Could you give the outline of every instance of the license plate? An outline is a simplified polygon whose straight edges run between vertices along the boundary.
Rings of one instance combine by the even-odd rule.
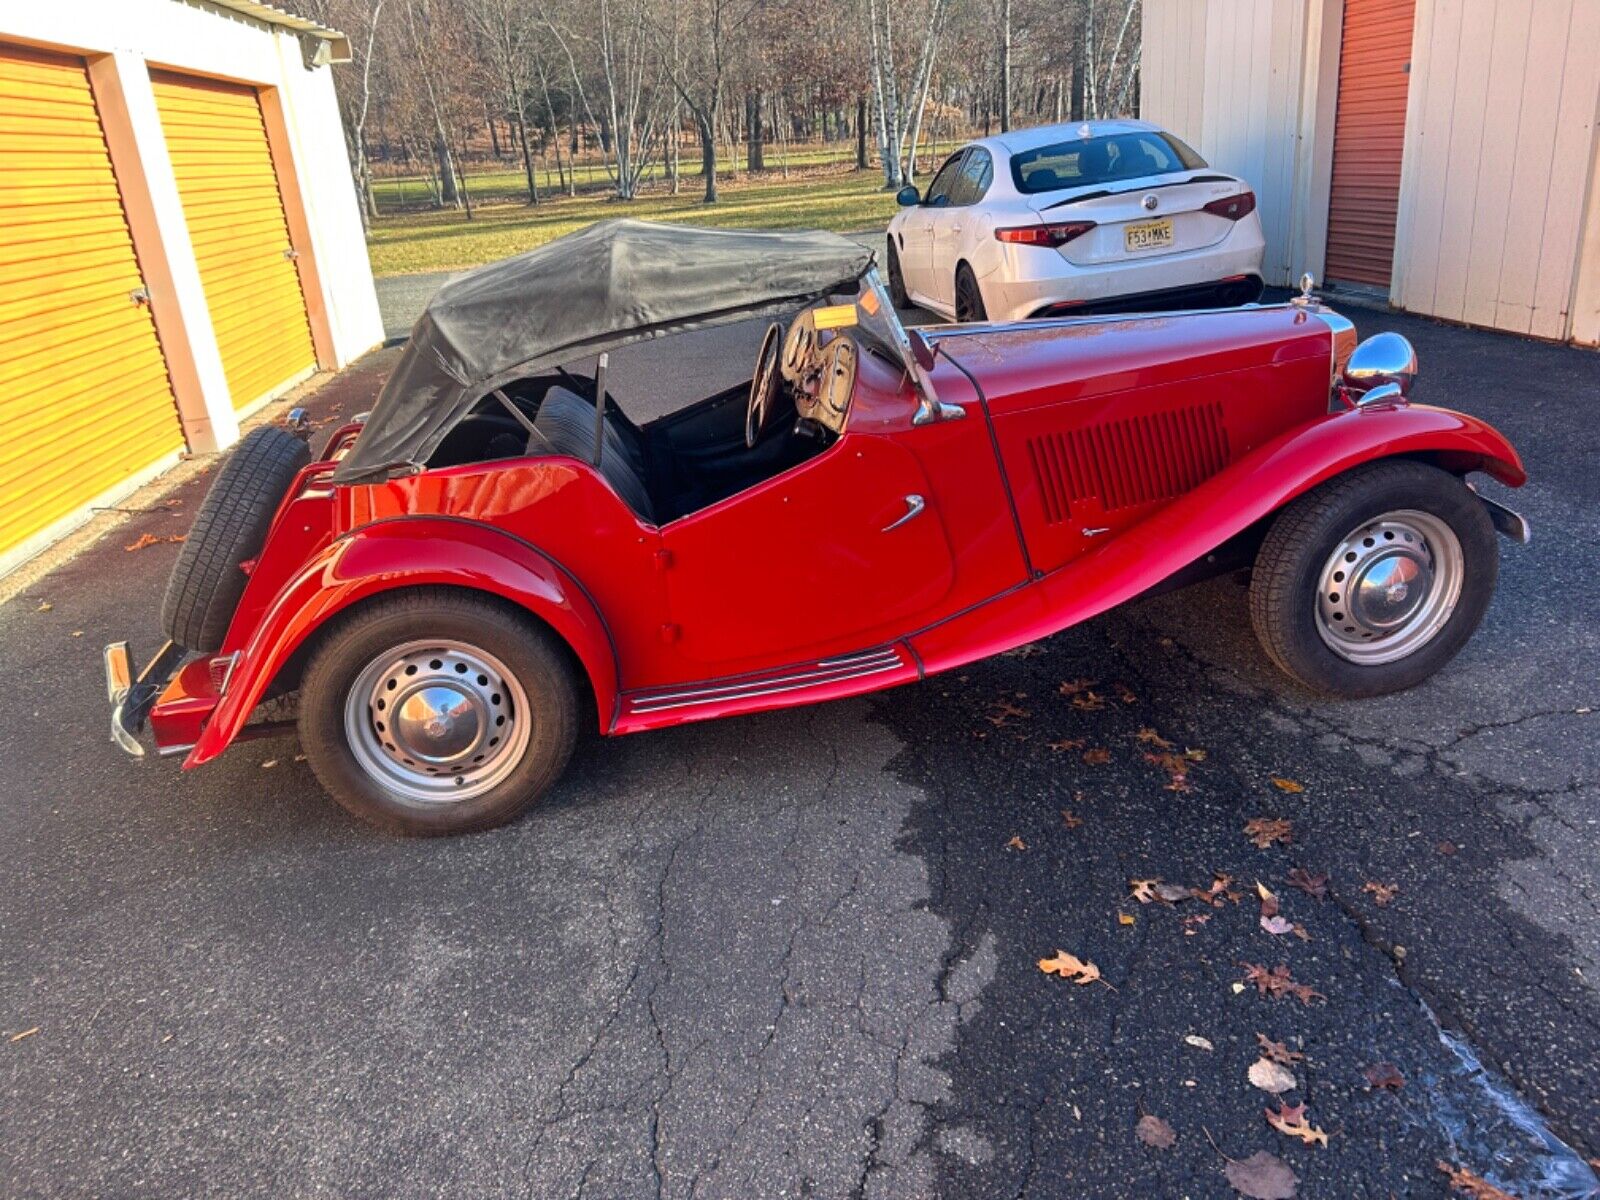
[[[1125,250],[1130,251],[1139,251],[1169,247],[1174,243],[1173,224],[1169,218],[1125,226]]]

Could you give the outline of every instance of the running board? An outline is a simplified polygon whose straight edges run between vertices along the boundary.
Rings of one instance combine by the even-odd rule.
[[[763,672],[624,693],[613,732],[628,732],[720,716],[816,702],[874,690],[919,678],[920,673],[913,657],[903,645],[895,644],[866,651],[805,662]]]

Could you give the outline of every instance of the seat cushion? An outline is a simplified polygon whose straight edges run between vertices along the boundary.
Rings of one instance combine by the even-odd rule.
[[[595,408],[589,401],[564,388],[552,387],[546,392],[534,421],[534,427],[554,452],[593,462],[595,442]],[[642,519],[654,523],[653,509],[633,450],[608,417],[604,425],[600,472],[621,500]],[[544,450],[535,439],[529,447],[529,453],[537,454]]]

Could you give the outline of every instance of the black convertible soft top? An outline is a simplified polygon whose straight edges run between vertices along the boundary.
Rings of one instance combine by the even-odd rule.
[[[529,252],[464,274],[440,288],[414,327],[407,346],[356,443],[334,473],[336,482],[358,481],[422,466],[456,422],[487,392],[524,375],[649,338],[742,320],[802,304],[854,287],[873,264],[873,252],[838,235],[815,231],[778,233],[704,229],[619,219],[601,222]]]

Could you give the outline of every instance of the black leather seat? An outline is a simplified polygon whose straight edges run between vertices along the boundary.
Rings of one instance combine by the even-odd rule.
[[[533,425],[546,444],[541,445],[538,437],[530,439],[529,454],[554,452],[593,462],[595,441],[595,408],[590,402],[565,388],[551,387],[545,394]],[[655,523],[653,508],[635,449],[616,427],[608,414],[605,420],[600,472],[622,501],[646,522]]]

